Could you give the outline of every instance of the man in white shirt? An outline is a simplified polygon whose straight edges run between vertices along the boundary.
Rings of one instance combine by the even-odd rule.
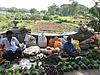
[[[20,57],[22,52],[21,52],[19,44],[19,42],[16,37],[11,36],[13,35],[13,32],[11,31],[7,31],[6,33],[6,37],[2,39],[2,45],[5,46],[6,50],[3,55],[3,58],[8,60],[11,61],[18,57]]]

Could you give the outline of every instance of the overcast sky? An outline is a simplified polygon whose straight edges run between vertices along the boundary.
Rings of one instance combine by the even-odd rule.
[[[44,10],[42,9],[46,10],[48,6],[52,5],[54,3],[58,5],[67,4],[69,3],[69,0],[0,0],[0,7],[7,7],[7,8],[11,7],[24,8],[28,9],[35,8],[38,10]],[[92,0],[76,0],[78,3],[84,5],[88,7],[93,7],[94,5],[94,1]]]

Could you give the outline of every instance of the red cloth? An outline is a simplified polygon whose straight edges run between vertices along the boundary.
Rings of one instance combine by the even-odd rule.
[[[55,47],[58,47],[63,44],[60,42],[60,39],[58,37],[55,37],[49,40],[49,44],[48,44],[50,47],[54,47],[55,46]],[[59,45],[59,46],[58,46]]]
[[[0,44],[0,51],[5,52],[7,49],[8,48],[4,45]]]
[[[89,38],[95,40],[96,40],[96,35],[94,35]]]
[[[54,46],[54,48],[61,47],[62,46],[62,42],[58,41],[55,41]]]

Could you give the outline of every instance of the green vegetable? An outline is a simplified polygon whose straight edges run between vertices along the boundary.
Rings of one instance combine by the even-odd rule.
[[[19,71],[18,71],[14,74],[18,75],[21,75]]]
[[[98,63],[94,60],[91,60],[91,64],[96,64]]]
[[[30,75],[37,75],[36,71],[30,71],[32,72],[28,75],[32,74]]]
[[[85,65],[89,65],[90,63],[91,62],[87,59],[83,61]]]
[[[62,60],[55,54],[53,55],[51,55],[47,57],[45,63],[48,64],[52,64],[56,65]]]
[[[59,62],[58,64],[59,66],[63,66],[64,65],[63,62]]]
[[[87,68],[87,66],[83,63],[84,64],[80,65],[80,68],[86,70]]]
[[[11,68],[7,69],[7,71],[9,74],[10,75],[14,73],[14,68],[12,66]]]
[[[97,59],[96,61],[100,66],[100,60]]]
[[[71,66],[74,66],[76,63],[75,62],[71,62]]]
[[[20,73],[21,69],[20,68],[16,68],[15,70],[15,74],[17,75],[21,75],[21,71]]]
[[[81,59],[83,61],[87,59],[88,58],[84,57]]]
[[[99,69],[99,64],[94,64],[93,67],[94,65],[94,69]]]
[[[84,64],[81,60],[80,62],[79,60],[78,65],[80,65]]]
[[[68,67],[64,66],[63,69],[64,67],[64,72],[69,72],[70,71]]]
[[[40,72],[38,72],[39,74],[40,75],[44,75],[45,73],[45,71],[43,67],[39,67],[38,71]]]
[[[91,64],[90,63],[87,67],[89,68],[87,69],[93,69],[93,65]]]
[[[99,52],[94,49],[95,50],[92,50],[88,53],[86,57],[90,59],[91,59],[91,58],[96,60],[99,59],[100,61],[100,52]]]
[[[3,69],[1,69],[0,72],[1,75],[5,75],[5,70]]]
[[[26,66],[22,72],[22,75],[30,75],[30,72]]]
[[[68,68],[71,72],[73,69],[74,68],[70,65],[69,64]]]
[[[80,69],[79,68],[79,65],[75,64],[74,66],[73,64],[73,69],[76,70]]]
[[[34,65],[32,65],[30,69],[31,70],[29,70],[31,75],[36,75],[37,73],[36,72],[36,68],[35,70]]]
[[[39,61],[37,61],[35,67],[37,70],[39,67]]]
[[[68,62],[72,62],[76,60],[72,57],[70,57],[65,61]]]
[[[70,62],[64,62],[64,66],[66,66],[70,65]]]
[[[75,63],[78,64],[80,62],[82,62],[81,59],[75,59]]]

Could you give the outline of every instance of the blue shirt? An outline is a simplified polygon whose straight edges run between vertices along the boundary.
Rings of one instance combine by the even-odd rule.
[[[63,47],[64,51],[64,52],[69,53],[70,53],[74,52],[75,48],[73,44],[71,43],[65,42]]]
[[[15,52],[18,47],[16,46],[20,43],[19,42],[16,37],[12,37],[11,42],[8,41],[7,37],[5,37],[4,39],[3,37],[2,44],[6,46],[7,50],[11,50],[11,51]]]

